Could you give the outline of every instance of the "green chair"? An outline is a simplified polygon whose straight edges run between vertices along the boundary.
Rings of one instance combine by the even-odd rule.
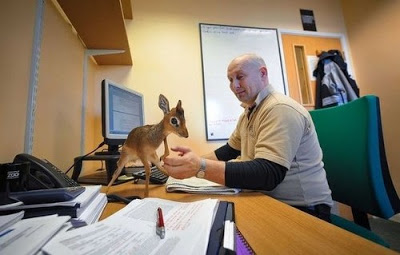
[[[382,239],[370,231],[370,227],[368,219],[368,214],[387,219],[400,212],[400,201],[392,182],[387,164],[382,133],[379,102],[379,97],[368,95],[343,105],[334,107],[315,110],[310,112],[315,125],[319,140],[323,153],[324,166],[332,193],[333,199],[351,207],[355,224],[336,215],[332,215],[332,223],[381,244],[388,246]],[[360,229],[359,226],[365,227]]]

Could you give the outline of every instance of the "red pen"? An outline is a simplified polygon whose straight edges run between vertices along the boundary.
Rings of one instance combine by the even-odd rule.
[[[157,217],[156,230],[156,234],[160,236],[160,237],[162,240],[165,236],[165,229],[163,216],[162,209],[159,207],[158,206],[157,213]]]

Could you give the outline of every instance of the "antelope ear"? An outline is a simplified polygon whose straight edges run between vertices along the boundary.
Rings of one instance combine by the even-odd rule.
[[[177,104],[176,108],[181,109],[182,108],[181,103],[182,105],[181,100],[179,100]]]
[[[164,114],[168,114],[170,112],[169,103],[168,99],[163,95],[161,93],[159,96],[159,104],[160,110],[161,108],[164,113]]]

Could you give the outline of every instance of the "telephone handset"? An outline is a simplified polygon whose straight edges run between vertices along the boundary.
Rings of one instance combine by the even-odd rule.
[[[25,162],[30,162],[30,167],[28,179],[28,190],[44,189],[55,188],[60,188],[69,187],[80,186],[77,182],[73,180],[69,177],[63,172],[55,166],[48,161],[44,159],[39,159],[29,154],[22,153],[15,156],[14,163]]]

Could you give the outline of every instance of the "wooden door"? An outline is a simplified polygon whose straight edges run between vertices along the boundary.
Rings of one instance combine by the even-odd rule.
[[[327,51],[333,49],[343,51],[340,38],[333,38],[309,36],[286,34],[282,34],[282,43],[284,54],[288,83],[289,95],[304,106],[309,110],[314,109],[315,103],[316,82],[314,77],[312,75],[313,70],[314,70],[318,60],[318,54],[323,51]]]
[[[318,55],[323,51],[327,51],[332,49],[336,49],[341,51],[344,58],[346,61],[346,56],[342,46],[340,38],[332,38],[311,36],[307,36],[287,34],[282,34],[282,43],[284,54],[288,83],[289,95],[309,110],[315,109],[315,100],[316,84],[315,77],[311,77],[313,70],[314,70],[318,60]],[[352,220],[351,208],[341,203],[335,203],[333,210],[335,213],[349,220]],[[308,90],[304,88],[308,86]],[[307,103],[307,97],[309,98]]]

